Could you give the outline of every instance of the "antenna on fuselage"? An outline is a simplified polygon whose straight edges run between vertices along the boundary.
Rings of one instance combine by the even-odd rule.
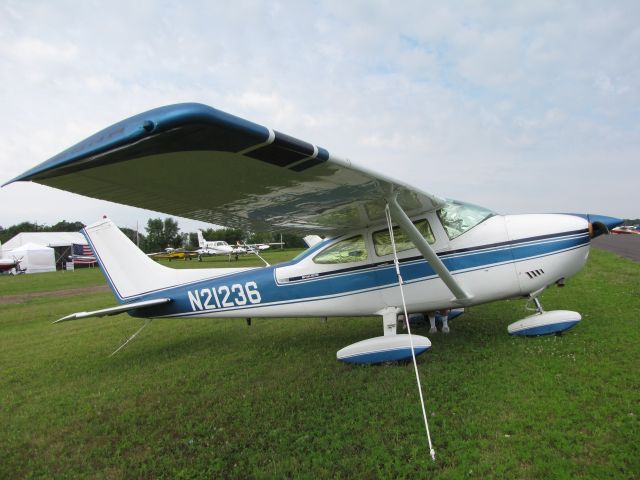
[[[430,455],[433,461],[435,461],[435,451],[432,442],[428,422],[423,394],[418,370],[412,333],[403,289],[404,282],[401,275],[397,253],[389,204],[388,202],[385,207],[385,213],[393,252],[394,258],[394,265],[398,279],[398,283],[401,295],[403,309],[407,331],[409,336],[413,363],[422,411],[428,443]]]

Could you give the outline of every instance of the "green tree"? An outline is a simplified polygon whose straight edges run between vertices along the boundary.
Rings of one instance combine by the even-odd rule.
[[[277,241],[274,237],[275,237],[273,233],[269,232],[257,232],[250,235],[248,239],[248,243],[256,244],[263,243],[271,243]]]
[[[80,221],[70,222],[63,220],[51,226],[49,226],[42,224],[34,223],[26,221],[9,227],[5,229],[0,228],[0,242],[3,243],[20,233],[27,232],[45,232],[49,231],[54,232],[79,232],[85,225]]]
[[[77,232],[83,229],[86,226],[81,222],[77,221],[73,222],[67,222],[65,219],[55,224],[50,227],[46,228],[46,231],[57,232]]]
[[[188,234],[188,236],[186,248],[193,250],[198,249],[199,247],[197,232],[192,232]]]
[[[180,248],[183,244],[183,238],[180,232],[179,226],[177,221],[169,217],[166,217],[163,222],[163,227],[164,237],[166,241],[168,246],[175,248]]]
[[[178,248],[182,245],[183,237],[179,234],[178,222],[168,217],[163,220],[159,218],[153,219],[149,219],[145,228],[147,235],[144,245],[144,250],[148,252],[158,252],[163,251],[168,247]]]
[[[306,248],[307,246],[303,239],[304,235],[295,234],[291,233],[282,233],[282,239],[285,248]],[[277,236],[277,241],[280,241],[280,235]]]
[[[139,246],[142,250],[144,248],[146,239],[145,235],[133,229],[125,227],[119,227],[122,232],[135,244],[138,245],[138,237],[139,239]]]

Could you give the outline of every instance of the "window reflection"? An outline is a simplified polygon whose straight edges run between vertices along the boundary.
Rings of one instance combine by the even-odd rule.
[[[436,212],[449,238],[454,239],[494,215],[495,213],[485,208],[476,205],[455,201],[448,201],[446,205],[441,209]]]
[[[373,240],[375,252],[378,256],[382,256],[392,254],[393,250],[388,229],[373,232]],[[397,225],[393,230],[394,239],[396,244],[396,251],[400,252],[414,248],[416,248],[409,238]],[[428,221],[425,219],[415,222],[414,224],[423,237],[430,244],[435,243],[435,238]]]
[[[314,257],[313,261],[318,264],[338,264],[362,261],[367,259],[367,252],[363,236],[361,235],[357,235],[343,240],[328,248]]]

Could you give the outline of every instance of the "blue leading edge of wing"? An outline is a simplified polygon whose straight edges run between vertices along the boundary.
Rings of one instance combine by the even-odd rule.
[[[123,147],[132,145],[155,137],[159,134],[179,130],[190,129],[187,135],[189,142],[187,150],[210,149],[225,151],[237,151],[269,141],[269,129],[265,127],[202,104],[194,103],[183,103],[156,108],[121,121],[95,134],[4,184],[3,186],[18,181],[35,180],[57,175],[66,171],[72,171],[79,168],[78,163],[88,158],[97,157],[106,152],[111,152]],[[174,143],[170,145],[163,141],[163,152],[171,148],[179,150],[181,146]],[[150,144],[146,149],[144,145],[140,145],[140,154],[150,154],[149,149],[153,150],[155,146]],[[206,135],[197,135],[204,127],[208,130]],[[211,135],[212,129],[222,135]],[[110,161],[119,161],[117,157]]]

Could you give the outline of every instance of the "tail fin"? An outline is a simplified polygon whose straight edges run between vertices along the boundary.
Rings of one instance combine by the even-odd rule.
[[[197,233],[198,239],[198,244],[200,248],[204,248],[206,247],[206,243],[203,236],[202,232],[199,229]]]
[[[304,237],[303,238],[304,242],[306,243],[308,247],[312,247],[322,241],[322,237],[321,237],[317,235],[308,235]]]
[[[97,260],[113,292],[120,303],[128,302],[145,295],[154,294],[161,290],[200,280],[226,275],[248,269],[174,269],[163,266],[151,259],[123,234],[111,220],[105,219],[84,228],[83,232],[96,255]]]

